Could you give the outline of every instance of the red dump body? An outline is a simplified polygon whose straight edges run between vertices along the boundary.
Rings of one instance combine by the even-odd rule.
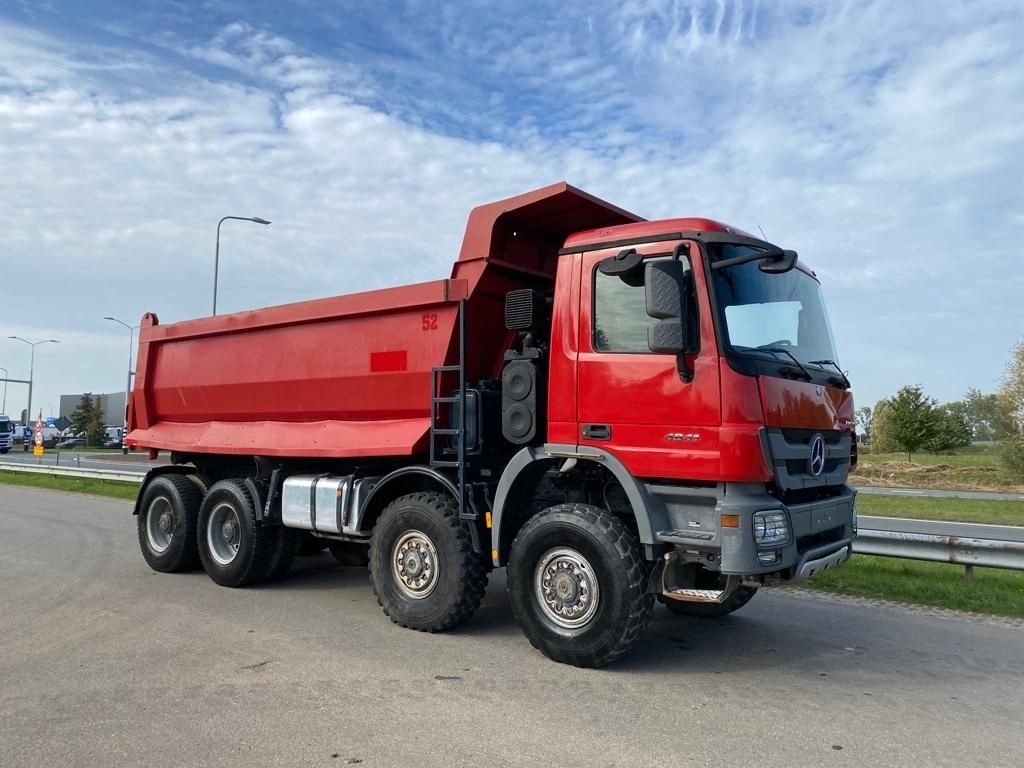
[[[305,457],[402,456],[425,451],[430,425],[431,368],[457,360],[457,312],[459,299],[467,299],[466,379],[500,376],[503,352],[512,340],[503,319],[505,293],[520,287],[551,287],[559,250],[570,233],[643,220],[564,183],[473,209],[451,279],[290,304],[163,325],[150,313],[142,319],[135,384],[129,407],[129,447],[201,453]]]

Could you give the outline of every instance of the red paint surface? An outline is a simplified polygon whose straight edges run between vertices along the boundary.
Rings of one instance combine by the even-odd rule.
[[[397,372],[406,371],[408,367],[408,354],[406,350],[397,350],[393,351],[371,352],[370,357],[370,373]]]

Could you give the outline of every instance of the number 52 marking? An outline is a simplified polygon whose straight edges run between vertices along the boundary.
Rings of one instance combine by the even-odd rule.
[[[422,315],[422,331],[433,331],[438,329],[438,319],[436,313],[431,313]]]

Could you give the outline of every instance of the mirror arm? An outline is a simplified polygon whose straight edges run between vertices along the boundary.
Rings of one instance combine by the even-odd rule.
[[[686,359],[686,351],[677,352],[677,370],[681,380],[685,383],[691,383],[694,378],[694,371],[689,365]]]

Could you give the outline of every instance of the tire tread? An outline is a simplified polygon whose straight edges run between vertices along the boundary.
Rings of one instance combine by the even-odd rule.
[[[371,585],[378,604],[393,623],[405,628],[431,633],[447,630],[469,619],[478,608],[484,596],[488,580],[488,569],[482,558],[473,551],[469,533],[458,516],[458,510],[454,499],[447,495],[434,492],[417,492],[399,497],[392,501],[378,519],[374,527],[374,533],[385,518],[389,509],[411,503],[419,504],[430,508],[436,512],[438,521],[451,528],[457,547],[457,561],[455,566],[460,572],[459,596],[444,615],[427,624],[415,624],[403,620],[391,611],[379,593],[374,578],[374,546],[369,547],[369,565]]]

